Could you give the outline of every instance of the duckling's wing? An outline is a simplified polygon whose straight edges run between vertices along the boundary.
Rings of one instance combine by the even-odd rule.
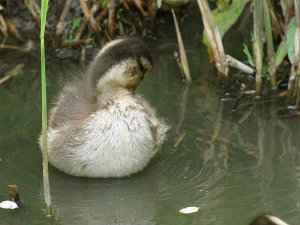
[[[170,128],[171,127],[167,125],[164,118],[157,118],[156,114],[156,110],[152,107],[151,106],[148,101],[143,98],[142,96],[136,95],[136,98],[140,105],[141,104],[143,107],[144,111],[145,111],[150,124],[151,131],[156,143],[154,144],[158,147],[156,148],[160,148],[160,147],[166,138],[166,134],[167,132]]]
[[[54,103],[54,107],[50,111],[50,115],[49,126],[53,128],[59,126],[69,123],[80,121],[88,116],[94,109],[94,99],[90,90],[86,85],[86,82],[83,80],[77,79],[73,81],[68,83],[67,83],[59,94],[56,101]]]

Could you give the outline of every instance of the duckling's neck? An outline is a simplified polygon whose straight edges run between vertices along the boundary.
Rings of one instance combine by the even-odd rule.
[[[104,87],[98,88],[97,95],[97,104],[100,106],[104,105],[109,101],[115,98],[121,97],[127,95],[134,95],[135,93],[135,88],[130,88],[118,87],[111,85],[107,85]]]

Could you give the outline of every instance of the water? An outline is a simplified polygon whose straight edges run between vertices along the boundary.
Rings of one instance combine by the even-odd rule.
[[[0,225],[12,224],[16,225],[23,224],[39,225],[44,224],[80,225],[84,224],[91,225],[97,224],[110,225],[114,224],[143,225],[246,225],[255,215],[265,212],[271,212],[281,217],[291,224],[298,224],[300,220],[300,190],[299,117],[278,117],[277,112],[282,103],[268,98],[256,103],[247,98],[242,99],[237,112],[233,114],[229,112],[235,102],[228,98],[223,101],[214,71],[208,61],[205,50],[192,38],[187,41],[188,54],[191,58],[191,67],[195,82],[189,88],[182,81],[176,64],[172,58],[172,53],[176,46],[176,39],[167,37],[160,46],[153,47],[155,67],[151,74],[144,80],[138,91],[146,97],[157,109],[159,115],[165,117],[172,127],[166,142],[147,168],[142,172],[129,178],[117,179],[90,179],[76,178],[63,174],[50,166],[50,182],[53,205],[55,212],[55,219],[45,218],[44,213],[41,156],[37,141],[40,130],[40,99],[38,63],[31,58],[12,56],[14,62],[25,62],[26,66],[25,73],[0,87],[0,200],[7,200],[7,184],[18,184],[21,192],[21,209],[14,211],[0,210]],[[77,62],[65,59],[60,60],[48,58],[48,88],[49,99],[53,99],[62,81],[70,77],[78,68]],[[179,214],[178,210],[188,206],[201,207],[197,213],[188,215]],[[183,137],[182,141],[178,142],[178,137]]]

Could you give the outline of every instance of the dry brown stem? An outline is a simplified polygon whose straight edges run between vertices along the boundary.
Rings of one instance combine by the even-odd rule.
[[[240,70],[245,73],[250,74],[254,74],[255,72],[256,71],[252,68],[243,63],[229,55],[226,55],[226,60],[229,66],[236,68]]]
[[[14,24],[8,17],[4,17],[4,19],[5,21],[9,32],[14,35],[17,39],[24,43],[26,42],[26,41],[21,34],[17,29]]]
[[[20,51],[24,51],[23,48],[15,45],[9,45],[1,44],[0,47],[0,49],[8,49]]]
[[[0,85],[12,78],[16,76],[20,73],[24,66],[24,64],[18,64],[11,72],[2,78],[0,80]]]
[[[185,138],[187,136],[187,132],[185,131],[179,135],[176,139],[174,145],[174,146],[176,149]]]
[[[58,22],[56,26],[56,35],[58,35],[58,36],[62,34],[64,27],[66,17],[70,9],[73,2],[73,0],[67,0],[64,7]]]
[[[86,20],[82,21],[80,25],[77,29],[75,33],[74,40],[77,41],[81,39],[79,38],[81,38],[84,31],[88,23],[88,22],[89,21]]]
[[[99,4],[94,4],[91,9],[91,11],[89,9],[85,1],[86,0],[80,0],[80,5],[83,12],[86,20],[89,21],[90,24],[92,29],[95,33],[98,33],[100,29],[99,28],[97,25],[96,21],[92,13],[90,12],[94,11],[96,7],[97,9],[96,8],[96,12],[99,6],[97,5]]]
[[[108,7],[108,33],[111,38],[114,34],[115,30],[115,20],[116,14],[115,10],[116,6],[115,0],[109,0]]]
[[[40,15],[39,17],[40,12],[37,13],[36,11],[37,5],[35,1],[36,0],[25,0],[25,3],[30,12],[36,21],[36,22],[38,25],[39,27],[40,25]]]
[[[263,24],[262,26],[263,18],[263,11],[262,4],[261,0],[254,0],[254,9],[253,13],[254,29],[253,54],[254,52],[256,67],[256,74],[255,78],[256,82],[256,94],[258,97],[261,93],[262,87],[262,77],[263,57],[263,45],[262,41],[263,37],[262,38],[263,30]]]
[[[108,9],[106,6],[96,17],[96,21],[99,23],[107,14],[108,13]]]
[[[188,60],[186,54],[186,53],[183,42],[181,34],[177,20],[174,10],[172,8],[171,12],[172,11],[175,28],[177,37],[179,50],[180,56],[180,60],[184,73],[186,79],[189,84],[190,82],[191,84],[192,80],[189,67]]]
[[[197,0],[200,10],[202,17],[203,22],[205,29],[213,54],[215,62],[215,64],[219,72],[226,77],[228,76],[228,70],[229,72],[228,66],[226,60],[225,53],[219,31],[215,24],[211,11],[208,5],[206,0]]]
[[[74,39],[76,41],[80,40],[80,38],[81,38],[84,31],[88,23],[88,22],[86,19],[82,21],[80,25],[76,31]],[[95,18],[96,23],[99,23],[106,14],[107,12],[107,8],[106,8],[104,9],[103,9],[99,15]],[[94,16],[99,8],[99,7],[94,5],[90,10],[90,13]],[[99,31],[102,29],[98,26]]]
[[[5,20],[2,14],[0,14],[0,29],[2,33],[5,37],[8,35],[7,30],[8,30],[7,27]]]
[[[140,12],[145,18],[146,16],[147,18],[148,14],[143,8],[140,2],[140,0],[133,0],[134,2],[134,3]]]
[[[156,17],[157,11],[157,1],[155,0],[150,1],[152,0],[148,1],[147,0],[148,13],[148,17],[154,19]]]

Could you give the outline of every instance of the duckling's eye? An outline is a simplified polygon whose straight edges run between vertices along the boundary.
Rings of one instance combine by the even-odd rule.
[[[145,73],[149,70],[147,69],[142,66],[141,67],[141,72],[143,73]]]
[[[138,74],[139,72],[138,68],[135,67],[133,68],[129,71],[129,75],[132,76],[134,76]]]

